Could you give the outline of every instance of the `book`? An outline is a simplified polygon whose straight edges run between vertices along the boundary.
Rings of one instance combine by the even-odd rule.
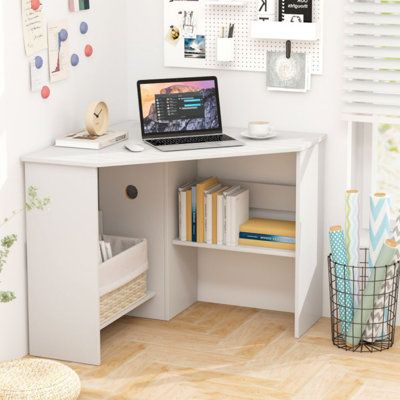
[[[235,185],[230,187],[230,188],[223,192],[222,201],[222,219],[223,223],[222,236],[222,244],[227,244],[227,229],[228,231],[227,214],[228,214],[230,210],[227,210],[227,197],[232,194],[240,190],[241,189],[240,185]]]
[[[192,192],[191,188],[186,191],[186,240],[188,241],[192,241]]]
[[[279,21],[294,23],[308,23],[312,22],[312,0],[279,0]]]
[[[178,209],[179,231],[179,239],[182,241],[187,241],[187,230],[186,225],[187,221],[186,214],[186,209],[187,205],[186,198],[188,191],[191,190],[191,184],[186,184],[178,188]]]
[[[192,234],[192,241],[195,242],[197,241],[197,186],[193,184],[191,191],[191,207],[192,213],[191,218]]]
[[[218,242],[218,196],[223,193],[223,192],[229,188],[229,186],[222,186],[220,189],[212,193],[212,239],[211,243],[213,244],[217,244]]]
[[[204,191],[212,186],[216,185],[218,183],[218,179],[215,177],[210,177],[198,183],[196,189],[196,241],[202,243],[204,242]]]
[[[295,237],[296,227],[294,221],[289,221],[253,218],[247,221],[240,226],[239,241],[239,245],[277,248],[281,249],[294,250],[295,248]]]
[[[227,197],[227,231],[226,244],[230,246],[234,246],[238,245],[239,240],[239,236],[240,226],[249,219],[249,189],[245,188],[241,188],[240,190],[236,191],[232,194]]]
[[[223,243],[224,218],[224,199],[223,197],[225,192],[231,188],[231,186],[226,186],[220,190],[217,194],[217,244],[222,245]]]
[[[204,242],[210,244],[212,243],[213,215],[212,194],[218,191],[222,186],[220,183],[211,187],[204,192],[204,198],[205,196],[204,203]]]
[[[109,242],[105,242],[105,246],[107,257],[107,259],[111,259],[113,256],[111,245]]]
[[[102,241],[99,241],[100,248],[101,252],[102,260],[103,262],[107,261],[108,257],[107,251],[106,248],[105,242],[101,240]]]
[[[82,131],[80,132],[71,134],[63,138],[57,139],[56,140],[54,145],[58,147],[80,148],[87,149],[91,149],[98,150],[103,148],[128,139],[128,131],[110,131],[100,136],[91,136],[87,131]]]

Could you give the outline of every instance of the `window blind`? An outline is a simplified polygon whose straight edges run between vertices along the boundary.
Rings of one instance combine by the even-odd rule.
[[[362,122],[383,122],[400,124],[400,0],[351,0],[346,5],[345,26],[344,95],[344,118],[349,121]]]

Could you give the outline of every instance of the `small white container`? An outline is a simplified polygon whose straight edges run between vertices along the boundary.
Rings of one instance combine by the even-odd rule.
[[[218,38],[217,41],[217,61],[222,62],[230,62],[234,60],[234,38]]]

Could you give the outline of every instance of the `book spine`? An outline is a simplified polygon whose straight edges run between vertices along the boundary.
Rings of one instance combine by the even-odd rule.
[[[217,201],[218,197],[216,192],[212,197],[212,240],[212,244],[217,244]]]
[[[186,223],[186,240],[188,241],[192,241],[192,192],[190,188],[186,193],[186,217],[185,215]]]
[[[105,243],[104,241],[100,241],[99,243],[101,251],[102,258],[103,262],[107,261],[108,257],[106,249]]]
[[[226,244],[227,223],[227,198],[224,194],[223,198],[222,207],[222,219],[223,223],[222,238],[222,244]]]
[[[207,236],[208,222],[207,213],[208,209],[207,200],[207,196],[208,195],[204,194],[204,206],[203,208],[204,212],[203,216],[204,220],[204,238],[203,242],[206,243],[207,243]]]
[[[196,194],[197,194],[196,186],[192,187],[192,240],[193,242],[197,242],[197,207],[196,209],[197,203],[197,198]]]
[[[226,239],[225,244],[229,246],[232,246],[232,234],[233,214],[233,204],[232,204],[234,200],[231,196],[228,196],[226,200]]]
[[[223,197],[224,196],[221,195],[217,196],[217,244],[222,246],[223,242],[223,223],[224,225],[223,216]]]
[[[179,237],[181,241],[186,241],[186,192],[184,191],[179,191],[178,197],[179,199]]]
[[[268,234],[253,233],[247,232],[240,232],[239,237],[241,239],[247,239],[263,241],[272,242],[286,243],[291,244],[295,244],[295,238],[291,237],[274,235]]]
[[[205,242],[209,244],[213,243],[212,242],[213,220],[213,215],[212,198],[212,194],[208,194],[206,198],[205,227]]]
[[[108,260],[109,258],[110,260],[113,256],[111,245],[109,242],[105,242],[105,246]]]

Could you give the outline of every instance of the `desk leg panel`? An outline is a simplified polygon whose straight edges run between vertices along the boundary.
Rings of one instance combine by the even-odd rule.
[[[198,261],[196,248],[179,248],[171,243],[179,236],[178,227],[178,187],[195,179],[197,175],[197,162],[193,161],[187,162],[181,162],[169,163],[165,165],[165,228],[165,233],[166,241],[165,246],[166,268],[166,311],[167,319],[171,319],[197,301],[197,269]]]
[[[44,211],[35,210],[27,213],[27,242],[29,321],[29,342],[30,354],[43,357],[93,364],[100,364],[99,294],[98,287],[98,210],[97,169],[27,163],[25,168],[26,188],[33,186],[38,188],[40,197],[50,197],[51,203]]]
[[[321,218],[321,204],[320,200],[322,171],[321,154],[318,144],[310,149],[298,153],[297,157],[296,208],[296,256],[295,279],[295,337],[299,339],[322,315],[322,263],[320,250],[322,245]]]

